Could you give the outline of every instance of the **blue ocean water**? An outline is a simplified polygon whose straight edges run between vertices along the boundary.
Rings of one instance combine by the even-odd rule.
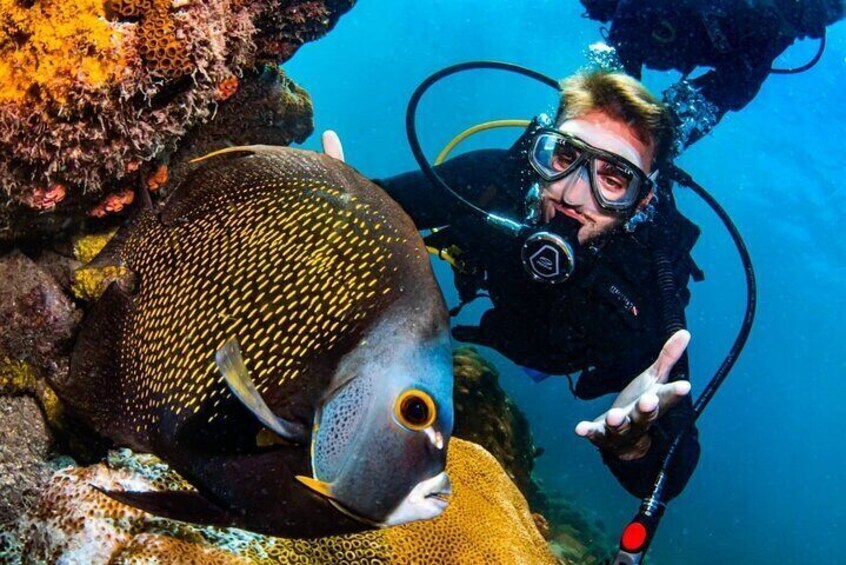
[[[651,553],[658,564],[846,562],[840,543],[846,529],[846,451],[842,437],[846,368],[842,325],[846,310],[846,249],[839,219],[845,194],[842,166],[846,165],[846,107],[842,103],[846,82],[846,25],[842,21],[829,29],[826,53],[816,68],[797,76],[770,76],[756,99],[740,113],[729,114],[709,137],[698,142],[680,161],[728,210],[746,240],[756,267],[759,290],[758,317],[746,350],[699,423],[703,455],[686,491],[669,506]],[[600,39],[598,24],[582,19],[578,1],[429,1],[365,0],[353,8],[327,37],[304,47],[284,69],[314,96],[316,133],[304,146],[318,150],[320,130],[336,128],[344,142],[348,162],[370,177],[384,176],[416,168],[405,138],[404,117],[408,97],[422,78],[446,65],[472,59],[497,59],[523,64],[553,76],[564,77],[585,64],[584,47]],[[608,408],[610,397],[591,402],[573,400],[563,378],[536,384],[503,357],[490,352],[502,374],[502,384],[530,419],[537,444],[547,448],[535,471],[548,486],[567,492],[615,538],[639,504],[625,492],[603,466],[594,448],[572,432],[578,420],[593,418]],[[704,230],[693,254],[708,278],[692,287],[693,298],[687,312],[693,339],[690,347],[694,394],[698,394],[724,357],[739,326],[745,302],[742,274],[735,250],[720,223],[696,197],[677,190],[680,208]],[[420,107],[421,142],[431,157],[460,130],[489,118],[528,117],[554,109],[555,94],[517,77],[480,71],[438,86]],[[778,60],[782,66],[796,66],[813,57],[817,44],[811,41],[795,45]],[[678,74],[646,72],[645,83],[658,92],[678,78]],[[483,134],[467,146],[505,146],[512,133]],[[457,303],[447,268],[436,265],[449,305]],[[471,323],[486,306],[474,303],[460,318]]]

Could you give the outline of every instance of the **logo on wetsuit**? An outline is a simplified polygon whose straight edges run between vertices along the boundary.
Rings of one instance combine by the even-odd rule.
[[[634,316],[638,316],[638,310],[636,306],[632,300],[619,289],[616,285],[613,284],[609,286],[609,293],[613,296],[622,304],[624,308]]]

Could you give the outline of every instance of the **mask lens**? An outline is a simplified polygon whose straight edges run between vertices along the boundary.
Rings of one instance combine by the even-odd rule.
[[[580,157],[581,153],[575,146],[566,139],[558,139],[552,152],[552,168],[558,172],[563,172],[568,170],[576,161]]]
[[[624,202],[629,198],[635,187],[636,182],[634,172],[627,166],[609,161],[605,159],[596,157],[594,167],[594,180],[603,197],[610,202]]]
[[[538,136],[530,154],[530,162],[535,170],[547,181],[561,178],[567,174],[581,154],[580,150],[559,135],[547,133]]]

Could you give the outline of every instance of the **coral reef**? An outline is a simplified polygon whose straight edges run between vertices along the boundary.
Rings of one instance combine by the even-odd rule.
[[[0,0],[0,104],[14,103],[18,104],[39,99],[48,92],[56,102],[63,103],[76,83],[89,88],[97,88],[116,78],[125,65],[120,47],[122,31],[112,26],[105,20],[102,0],[95,0],[22,2],[18,0]]]
[[[564,561],[582,564],[611,563],[617,546],[615,541],[605,532],[604,525],[600,522],[588,520],[583,509],[573,503],[572,498],[556,492],[546,496],[543,506],[544,517],[548,520],[549,531],[546,537],[553,552]]]
[[[456,419],[453,435],[481,445],[497,459],[524,495],[531,500],[538,489],[531,479],[536,450],[526,418],[517,407],[505,394],[499,384],[499,374],[495,367],[481,356],[474,347],[463,346],[454,350],[455,388],[454,396]]]
[[[280,73],[263,74],[262,69],[286,61],[299,46],[326,33],[353,4],[353,0],[300,1],[292,0],[109,0],[0,0],[0,192],[0,241],[19,239],[64,228],[68,218],[109,215],[125,209],[133,192],[163,165],[173,167],[172,154],[185,146],[193,135],[215,140],[215,147],[227,144],[232,120],[219,120],[229,106],[252,103],[257,95],[266,96],[265,109],[271,109],[277,120],[237,124],[239,135],[251,143],[277,143],[281,133],[267,130],[287,128],[289,112],[304,124],[284,135],[301,142],[311,130],[310,102]]]
[[[158,75],[167,79],[175,79],[190,73],[193,67],[189,55],[187,42],[177,36],[176,23],[170,11],[172,4],[169,0],[107,0],[105,8],[107,12],[113,19],[131,21],[137,21],[138,25],[137,51],[143,60],[146,68],[153,75]]]
[[[333,18],[333,14],[346,10],[351,3],[344,0],[317,1],[313,0],[300,0],[284,3],[276,9],[261,9],[261,15],[254,20],[257,30],[255,39],[257,47],[257,55],[260,59],[271,60],[278,58],[285,60],[291,57],[300,46],[321,36],[326,25]]]
[[[452,435],[480,444],[497,459],[526,498],[534,512],[535,523],[545,539],[549,540],[556,555],[566,562],[585,564],[598,562],[607,556],[613,545],[611,540],[585,517],[583,511],[572,503],[572,499],[558,493],[548,494],[543,488],[543,484],[532,477],[534,458],[542,451],[534,445],[527,419],[500,387],[498,371],[472,347],[462,346],[454,351],[456,424]]]
[[[384,563],[408,564],[427,563],[485,564],[492,563],[557,563],[534,524],[526,502],[495,460],[480,447],[472,443],[454,439],[451,444],[448,466],[455,492],[448,510],[438,519],[355,535],[306,540],[292,540],[262,536],[240,530],[193,526],[156,517],[123,505],[91,488],[92,484],[107,489],[131,488],[141,490],[173,488],[187,488],[187,484],[151,456],[136,456],[124,449],[110,460],[111,468],[101,464],[85,468],[68,468],[55,475],[30,520],[25,523],[25,554],[32,560],[125,564],[159,562],[242,564],[299,563],[304,564],[345,563],[350,565]]]

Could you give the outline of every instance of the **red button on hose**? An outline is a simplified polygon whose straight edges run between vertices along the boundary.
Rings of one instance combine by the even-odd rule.
[[[640,551],[647,538],[647,531],[644,525],[638,522],[631,522],[625,529],[622,535],[621,545],[624,550],[630,552],[636,552]]]

